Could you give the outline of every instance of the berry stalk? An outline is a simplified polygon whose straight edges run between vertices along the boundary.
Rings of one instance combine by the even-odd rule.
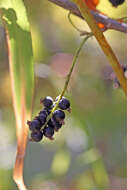
[[[53,103],[53,101],[52,97],[48,96],[45,97],[40,99],[40,103],[42,103],[44,107],[44,109],[40,111],[38,116],[37,116],[31,121],[27,121],[27,123],[31,132],[31,137],[30,141],[38,142],[42,140],[44,136],[50,139],[50,140],[54,140],[53,139],[54,132],[56,132],[61,128],[64,123],[65,115],[64,110],[71,111],[70,104],[69,100],[64,97],[64,94],[67,89],[69,81],[70,81],[73,70],[77,60],[80,52],[84,44],[87,40],[87,39],[93,35],[92,33],[88,33],[84,39],[82,40],[80,45],[77,49],[73,59],[72,64],[70,68],[70,70],[66,78],[65,84],[63,89],[61,93],[56,99]],[[60,109],[57,109],[58,108]]]
[[[48,122],[51,118],[54,112],[57,108],[59,104],[60,101],[64,95],[66,90],[67,90],[68,85],[71,78],[72,73],[77,60],[79,56],[81,50],[86,41],[92,36],[94,35],[91,33],[89,33],[89,35],[88,33],[82,41],[79,47],[78,47],[74,56],[70,70],[66,78],[66,79],[63,90],[62,91],[62,92],[59,97],[58,100],[57,100],[55,105],[51,111],[51,113],[50,113],[44,126],[46,126]]]

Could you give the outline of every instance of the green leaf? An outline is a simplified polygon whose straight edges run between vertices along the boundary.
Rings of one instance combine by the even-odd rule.
[[[10,70],[11,81],[12,91],[13,104],[14,108],[17,127],[17,144],[18,142],[16,160],[14,171],[14,179],[17,185],[20,190],[26,190],[23,179],[23,172],[24,158],[27,140],[28,128],[26,125],[26,120],[29,119],[31,114],[32,100],[34,81],[33,62],[33,58],[32,43],[29,23],[27,17],[26,10],[22,0],[0,0],[0,6],[2,19],[6,30],[6,34],[8,45],[8,50]]]
[[[14,99],[16,111],[18,111],[18,115],[21,115],[22,99],[24,95],[25,101],[24,99],[25,103],[26,111],[29,112],[31,108],[32,97],[33,89],[33,81],[34,77],[33,70],[33,60],[32,43],[29,24],[26,13],[26,10],[22,1],[20,0],[1,0],[0,3],[0,7],[2,10],[2,18],[4,21],[5,26],[7,31],[8,38],[9,52],[9,57],[11,73],[14,97],[13,96]]]

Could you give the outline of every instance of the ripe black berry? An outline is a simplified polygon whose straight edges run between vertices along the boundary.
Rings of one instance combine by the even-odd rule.
[[[31,141],[40,142],[43,137],[43,135],[51,140],[53,140],[54,131],[58,131],[62,126],[64,124],[65,114],[62,110],[66,110],[70,111],[70,104],[69,100],[67,100],[64,96],[60,101],[58,106],[60,109],[58,110],[57,111],[55,106],[55,110],[56,111],[52,110],[55,105],[56,107],[56,102],[60,96],[57,97],[55,102],[53,102],[53,100],[51,97],[47,96],[45,98],[40,100],[40,101],[44,106],[43,110],[41,110],[37,116],[31,121],[27,121],[28,126],[29,124],[29,129],[32,131],[31,136]],[[50,112],[51,114],[50,116]]]
[[[44,104],[43,105],[47,108],[49,108],[53,105],[53,101],[52,97],[48,96],[47,95],[44,99],[40,99],[40,102]]]
[[[109,0],[112,4],[115,8],[116,7],[124,3],[125,0]]]
[[[48,126],[54,129],[54,125],[52,121],[52,119],[50,119],[47,124]]]
[[[53,119],[57,121],[58,122],[63,124],[63,120],[65,119],[65,113],[61,110],[56,110],[53,114]]]
[[[51,127],[48,127],[44,128],[43,132],[44,136],[45,136],[52,140],[52,136],[54,135],[54,129]]]
[[[51,107],[47,108],[46,106],[44,109],[44,111],[46,111],[48,115],[50,114],[53,107],[52,105]]]
[[[47,110],[45,109],[41,110],[39,113],[39,115],[42,114],[46,117],[48,116]]]
[[[54,127],[54,130],[57,131],[62,127],[62,123],[57,122],[57,121],[52,118],[52,123]]]
[[[44,125],[46,121],[47,115],[45,112],[41,111],[39,114],[39,118],[41,122],[42,125]]]
[[[28,126],[29,124],[29,129],[32,131],[40,130],[42,125],[41,124],[41,123],[37,118],[32,121],[27,121]]]
[[[59,108],[63,110],[70,110],[70,104],[69,100],[64,97],[63,96],[59,103]]]
[[[41,141],[43,137],[43,133],[40,131],[34,131],[31,133],[31,137],[33,141],[37,142]]]

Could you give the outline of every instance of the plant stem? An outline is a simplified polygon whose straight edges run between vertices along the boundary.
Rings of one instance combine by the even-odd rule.
[[[103,13],[96,11],[92,11],[92,10],[90,11],[96,21],[101,23],[104,24],[105,28],[114,30],[122,32],[127,33],[127,25],[126,21],[124,22],[122,21],[121,23],[119,19],[118,20],[110,18],[106,15],[103,14]],[[73,0],[47,0],[50,2],[54,4],[58,5],[58,6],[70,11],[71,11],[71,13],[77,16],[85,21],[78,8],[72,1]],[[84,2],[86,1],[81,0]]]
[[[85,34],[85,36],[90,34],[90,32],[84,31],[79,29],[74,23],[71,18],[71,14],[73,13],[69,12],[68,15],[68,19],[70,23],[73,27],[75,29],[80,33],[80,36],[84,36]]]
[[[74,57],[72,63],[71,67],[66,79],[64,87],[61,94],[60,95],[58,100],[55,106],[52,111],[52,113],[56,110],[59,103],[59,102],[64,95],[65,91],[67,90],[68,84],[71,78],[71,75],[72,73],[77,60],[80,52],[84,44],[87,40],[88,38],[89,40],[89,36],[90,37],[94,34],[90,33],[83,39],[83,40],[80,45],[77,49]]]
[[[87,34],[87,35],[83,40],[80,45],[77,49],[73,59],[71,67],[69,72],[66,78],[66,79],[63,90],[62,91],[58,99],[55,104],[55,105],[51,111],[51,112],[48,117],[46,122],[43,128],[47,125],[48,121],[51,119],[54,112],[57,108],[60,101],[64,95],[66,90],[67,90],[68,85],[71,78],[71,75],[73,71],[74,67],[79,56],[81,50],[86,41],[92,36],[94,35],[91,33]]]
[[[72,22],[71,17],[71,12],[69,12],[68,15],[68,19],[71,24],[77,31],[81,33],[82,31]]]
[[[81,13],[83,17],[84,17],[92,32],[99,44],[102,50],[107,58],[113,69],[116,74],[117,77],[127,97],[127,80],[125,76],[122,68],[119,62],[112,49],[108,43],[105,37],[99,28],[95,20],[90,12],[90,11],[85,2],[86,1],[80,0],[73,0],[73,2],[75,2],[80,10]]]

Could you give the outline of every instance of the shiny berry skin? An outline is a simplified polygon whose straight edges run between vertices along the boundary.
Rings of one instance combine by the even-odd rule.
[[[46,117],[48,116],[47,110],[45,109],[41,110],[39,113],[39,115],[42,114]]]
[[[41,141],[43,137],[43,133],[40,131],[34,131],[31,133],[31,137],[33,141],[37,142]]]
[[[53,119],[61,123],[62,123],[62,122],[65,118],[65,113],[61,110],[55,110],[53,114]]]
[[[60,95],[56,97],[55,101],[59,101],[58,100],[60,96]],[[62,98],[63,98],[63,97],[62,96]]]
[[[70,104],[69,100],[64,97],[63,96],[59,103],[59,106],[58,107],[63,110],[66,110],[70,108]]]
[[[52,106],[48,108],[45,107],[44,110],[47,112],[48,116],[51,112]]]
[[[54,127],[54,130],[57,131],[62,127],[62,123],[57,122],[57,121],[52,118],[52,123]]]
[[[124,3],[125,0],[109,0],[111,4],[115,7],[116,7]]]
[[[54,134],[54,129],[51,127],[47,127],[45,128],[44,128],[43,132],[44,136],[49,137],[47,138],[52,138],[52,137]]]
[[[27,121],[28,126],[29,124],[29,129],[32,131],[40,130],[42,125],[40,121],[37,119],[35,119],[31,121]]]
[[[41,122],[42,125],[44,125],[46,121],[47,117],[47,116],[46,112],[42,111],[39,113],[39,118]]]
[[[50,127],[54,129],[54,125],[52,121],[52,119],[50,119],[47,124],[49,128]]]
[[[43,103],[44,107],[49,108],[53,105],[53,101],[52,97],[48,96],[47,95],[44,99],[40,99],[40,102]]]

